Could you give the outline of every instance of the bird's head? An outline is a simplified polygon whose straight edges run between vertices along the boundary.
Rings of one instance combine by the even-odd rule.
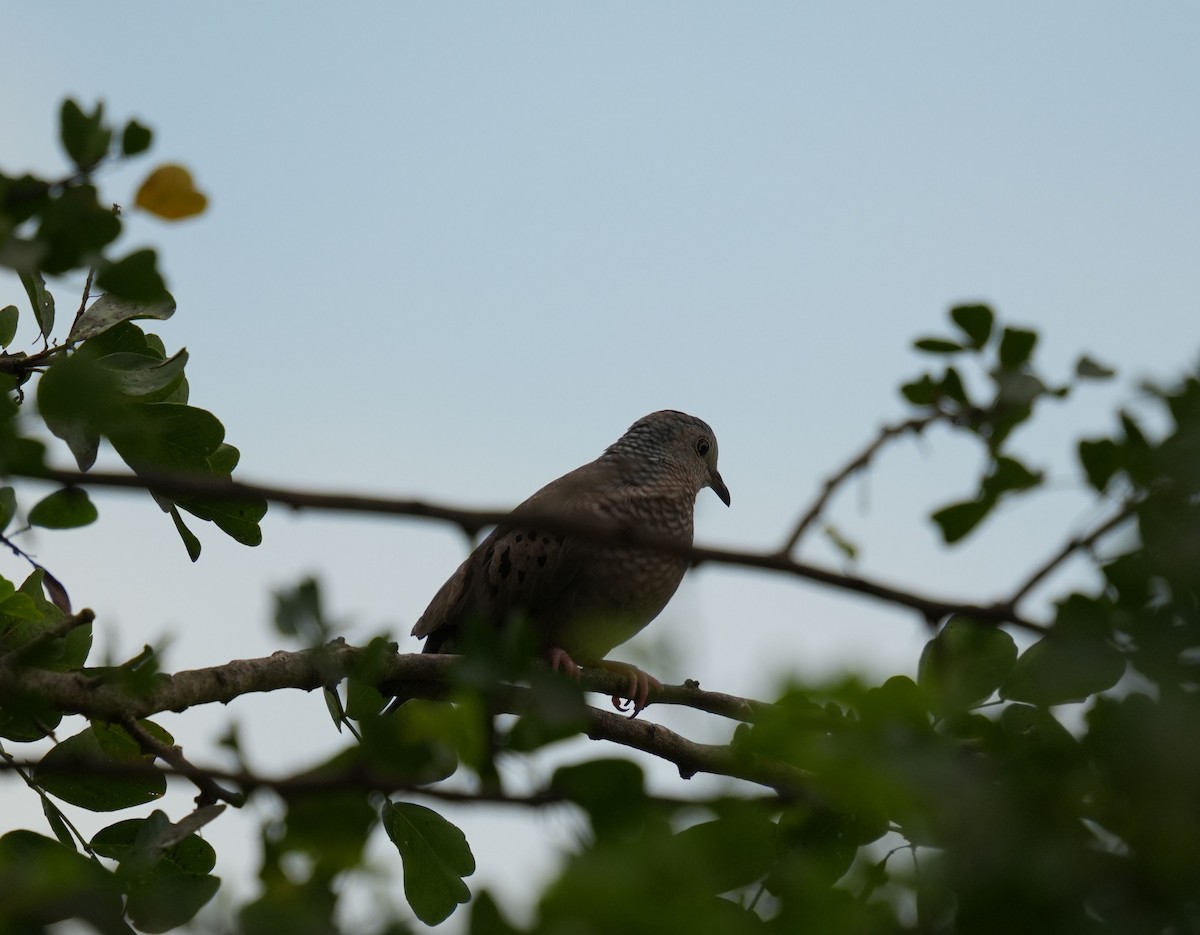
[[[664,471],[691,484],[693,496],[706,487],[711,488],[728,507],[731,501],[730,493],[718,470],[718,445],[712,429],[702,420],[688,414],[673,410],[662,410],[643,417],[633,424],[624,435],[607,450],[606,456],[644,463],[647,469],[657,475]]]

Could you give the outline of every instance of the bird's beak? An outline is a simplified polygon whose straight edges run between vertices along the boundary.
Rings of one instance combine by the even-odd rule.
[[[728,488],[717,470],[714,468],[709,470],[709,483],[706,485],[711,488],[728,507],[731,503],[731,496]]]

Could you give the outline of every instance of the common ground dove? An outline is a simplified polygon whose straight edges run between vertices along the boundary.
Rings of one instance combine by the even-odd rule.
[[[651,687],[660,688],[659,682],[630,664],[605,661],[605,654],[637,633],[661,612],[678,587],[689,563],[685,556],[536,527],[517,521],[500,525],[487,536],[440,589],[411,632],[425,640],[424,653],[456,652],[463,625],[474,616],[498,627],[517,614],[526,617],[538,636],[542,653],[552,667],[578,679],[579,665],[604,667],[626,676],[634,716],[646,705]],[[694,507],[698,492],[708,486],[729,506],[731,496],[717,469],[718,448],[713,431],[704,421],[679,411],[663,410],[641,418],[597,459],[551,482],[522,503],[516,510],[623,527],[686,546],[692,544]]]

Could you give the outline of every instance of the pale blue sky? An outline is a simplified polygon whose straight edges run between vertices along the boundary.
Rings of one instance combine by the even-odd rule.
[[[193,401],[222,418],[251,479],[504,506],[597,454],[641,414],[667,406],[696,413],[715,427],[734,506],[701,495],[698,540],[749,547],[775,546],[825,475],[900,408],[894,387],[917,370],[910,339],[939,329],[954,301],[986,299],[1008,320],[1041,328],[1046,368],[1062,376],[1081,350],[1118,365],[1123,379],[1056,410],[1019,446],[1057,479],[1037,506],[1000,515],[964,554],[943,554],[924,515],[973,487],[976,453],[938,434],[886,457],[871,481],[837,503],[839,524],[866,548],[863,570],[954,596],[991,599],[1053,548],[1043,535],[1089,517],[1069,484],[1073,439],[1101,429],[1140,376],[1176,374],[1195,361],[1200,335],[1199,11],[1194,5],[1038,4],[397,4],[180,5],[128,3],[29,5],[7,23],[0,164],[55,172],[57,104],[66,93],[149,123],[157,132],[151,158],[103,179],[107,196],[125,203],[149,166],[168,159],[187,163],[212,202],[205,217],[173,226],[130,213],[129,243],[158,246],[180,309],[159,331],[169,348],[188,346]],[[206,554],[191,567],[168,521],[144,498],[100,496],[102,522],[84,533],[39,535],[38,555],[99,618],[100,646],[121,656],[169,633],[171,667],[207,665],[280,648],[267,620],[268,589],[319,571],[335,613],[355,619],[354,638],[386,625],[401,639],[464,551],[461,536],[432,525],[271,513],[261,549],[245,550],[202,528]],[[924,635],[916,619],[763,574],[704,568],[638,643],[663,646],[667,675],[697,677],[706,687],[766,698],[785,674],[913,672]],[[166,721],[204,762],[206,744],[237,716],[264,769],[285,769],[335,748],[320,698],[296,695]],[[462,818],[488,880],[513,907],[529,902],[523,874],[542,871],[573,828],[560,817],[496,819],[469,812]],[[647,712],[695,736],[724,736],[685,712]],[[526,842],[527,862],[514,862],[500,831]],[[230,855],[226,875],[246,874],[253,855]],[[670,770],[655,770],[655,786],[681,791]],[[228,849],[245,829],[213,831]],[[23,802],[30,796],[6,782],[0,796]],[[805,554],[837,561],[817,542]]]

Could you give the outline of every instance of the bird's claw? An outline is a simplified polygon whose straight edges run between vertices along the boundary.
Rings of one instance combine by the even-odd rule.
[[[574,681],[578,682],[580,677],[580,668],[566,651],[558,647],[551,647],[546,655],[552,671],[561,671]]]
[[[611,696],[611,701],[615,709],[622,713],[632,709],[629,718],[633,719],[648,706],[651,691],[661,691],[663,686],[659,681],[635,666],[625,663],[603,660],[599,663],[600,667],[626,677],[628,681],[625,697],[617,695]]]

